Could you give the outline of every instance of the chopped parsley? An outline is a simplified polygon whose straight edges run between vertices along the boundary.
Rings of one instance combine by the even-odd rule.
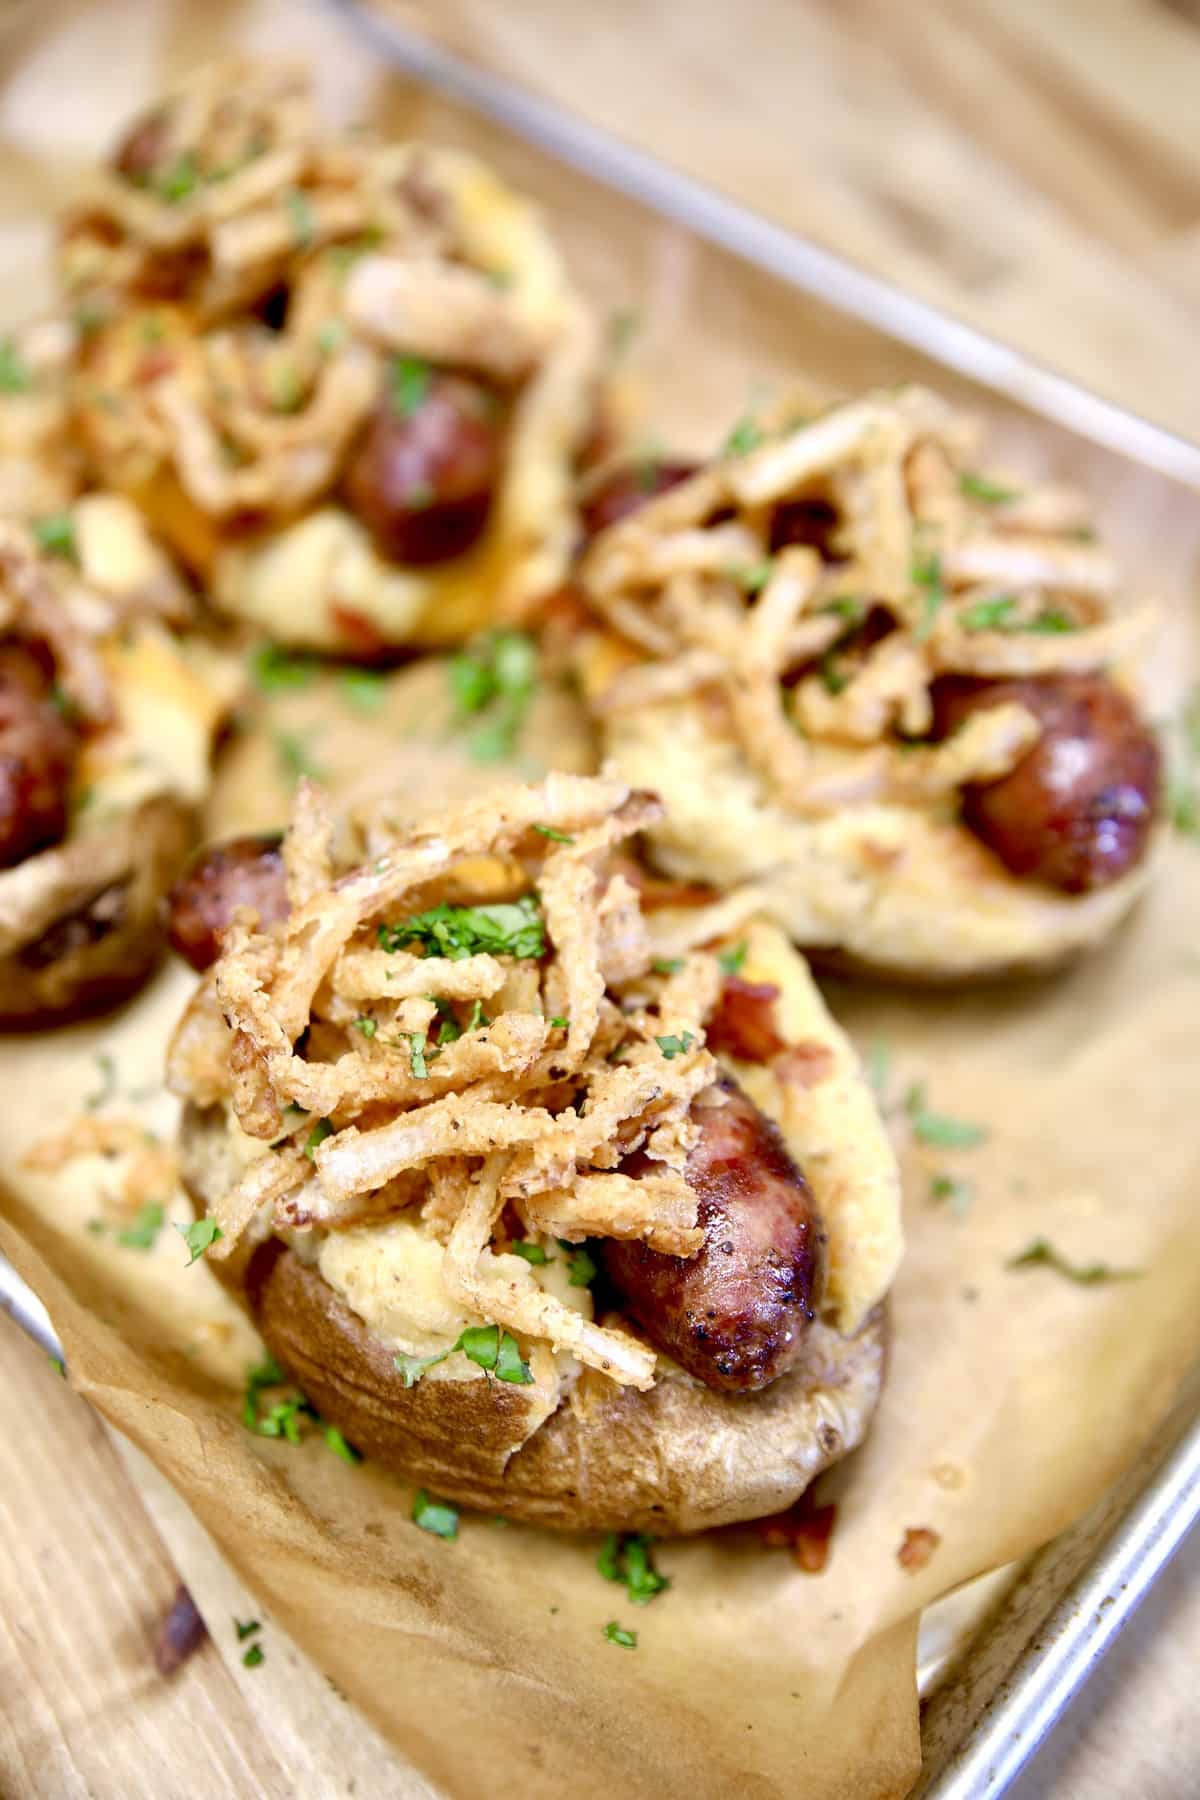
[[[362,1456],[345,1438],[340,1429],[332,1425],[325,1425],[323,1435],[326,1446],[343,1461],[353,1466],[361,1462]]]
[[[1033,1240],[1020,1252],[1007,1260],[1005,1267],[1010,1270],[1039,1266],[1047,1267],[1078,1285],[1089,1286],[1111,1281],[1138,1279],[1143,1271],[1135,1269],[1120,1269],[1101,1262],[1086,1264],[1073,1264],[1044,1238],[1039,1237]]]
[[[451,1004],[444,999],[428,996],[437,1008],[438,1026],[436,1042],[439,1047],[458,1040],[462,1035],[462,1028],[459,1024]]]
[[[840,595],[832,598],[818,609],[822,614],[829,614],[843,618],[849,625],[856,625],[861,622],[866,608],[866,602],[863,597],[852,595]]]
[[[502,760],[513,753],[535,690],[537,674],[537,650],[533,639],[523,632],[501,630],[486,634],[456,653],[447,664],[450,687],[460,721],[482,715],[468,746],[474,759],[482,762]]]
[[[482,953],[525,959],[539,959],[545,952],[544,922],[535,896],[527,894],[516,901],[457,908],[444,903],[401,923],[379,925],[378,940],[384,950],[392,953],[417,944],[434,956],[457,960]]]
[[[429,363],[419,358],[401,355],[393,358],[389,372],[389,390],[392,407],[401,418],[411,418],[418,412],[428,396],[432,379],[432,370]]]
[[[726,569],[724,573],[748,594],[753,595],[759,593],[769,582],[774,571],[773,559],[766,558],[756,563]]]
[[[261,1398],[265,1391],[283,1385],[287,1379],[284,1371],[273,1356],[268,1355],[264,1360],[250,1369],[247,1374],[242,1407],[242,1422],[248,1430],[257,1432],[259,1428]]]
[[[0,391],[8,393],[26,392],[32,384],[32,376],[28,365],[11,337],[1,337],[0,342]]]
[[[987,1129],[980,1125],[930,1111],[926,1104],[924,1083],[916,1083],[909,1089],[904,1102],[914,1136],[921,1143],[944,1148],[968,1148],[976,1146],[987,1137]]]
[[[376,1036],[378,1028],[377,1021],[368,1015],[359,1015],[353,1022],[352,1028],[359,1032],[364,1038],[371,1039]]]
[[[343,673],[340,684],[342,695],[347,704],[358,712],[369,715],[379,712],[385,702],[387,691],[387,677],[383,672],[367,669],[350,669]]]
[[[111,1054],[102,1051],[95,1058],[101,1082],[100,1088],[95,1092],[87,1096],[84,1103],[87,1111],[92,1112],[102,1109],[115,1098],[117,1091],[117,1074],[115,1061]]]
[[[278,729],[274,734],[274,740],[281,767],[291,780],[296,781],[303,777],[320,780],[322,771],[309,752],[308,748],[299,734]]]
[[[548,1020],[549,1026],[553,1029],[558,1029],[569,1030],[569,1019],[565,1016],[553,1016]]]
[[[116,1231],[116,1243],[123,1247],[148,1251],[152,1249],[165,1223],[165,1208],[161,1202],[151,1201],[142,1206],[129,1224]]]
[[[607,1641],[628,1649],[636,1649],[638,1640],[636,1632],[621,1627],[616,1620],[608,1622],[603,1629],[603,1634]]]
[[[292,188],[284,195],[284,203],[288,212],[293,241],[298,248],[307,248],[312,245],[314,234],[314,220],[310,201],[306,193],[300,188]]]
[[[720,454],[725,456],[744,455],[758,447],[763,441],[763,432],[758,423],[751,417],[745,416],[735,424],[721,448]]]
[[[623,306],[615,309],[609,316],[607,328],[609,354],[615,362],[626,355],[641,326],[642,320],[639,310],[632,306]]]
[[[1009,488],[996,483],[981,475],[970,471],[962,471],[959,476],[959,488],[964,495],[989,505],[999,505],[1012,502],[1022,497],[1021,490]]]
[[[410,1057],[410,1066],[413,1076],[418,1079],[425,1079],[428,1075],[428,1067],[425,1053],[426,1039],[422,1032],[409,1033]]]
[[[242,1642],[260,1631],[261,1627],[260,1621],[253,1619],[246,1621],[241,1621],[235,1617],[233,1621],[238,1642]]]
[[[467,1021],[466,1030],[470,1032],[489,1026],[491,1021],[484,1011],[481,1000],[476,999],[473,1003],[471,1012]]]
[[[334,1133],[335,1129],[330,1118],[322,1117],[312,1127],[304,1146],[304,1154],[311,1160],[315,1160],[315,1152],[318,1146]]]
[[[533,1241],[517,1239],[512,1241],[509,1247],[510,1252],[520,1257],[528,1263],[537,1266],[544,1265],[555,1259],[549,1257],[543,1246]]]
[[[555,828],[540,824],[534,824],[531,830],[550,840],[572,846],[575,842],[574,837]]]
[[[1189,698],[1178,717],[1170,723],[1166,733],[1168,757],[1167,810],[1171,825],[1182,834],[1200,839],[1200,687]]]
[[[201,177],[195,157],[190,151],[185,151],[166,169],[153,175],[149,184],[158,197],[166,203],[174,205],[192,196],[200,185]]]
[[[932,1178],[930,1185],[930,1198],[935,1202],[948,1204],[950,1212],[956,1217],[963,1217],[969,1210],[974,1198],[973,1184],[966,1180],[944,1174],[938,1174]]]
[[[1072,632],[1078,629],[1077,621],[1061,608],[1048,608],[1024,626],[1027,631],[1043,634],[1056,634]]]
[[[242,1658],[243,1665],[249,1669],[260,1666],[265,1659],[264,1651],[258,1642],[253,1642],[245,1651]]]
[[[310,685],[317,674],[318,664],[313,657],[293,654],[268,641],[257,647],[250,657],[251,675],[256,687],[265,694],[302,689]]]
[[[669,976],[680,972],[684,966],[684,960],[681,956],[672,958],[655,958],[651,965],[653,971],[661,975]]]
[[[736,945],[719,953],[718,962],[723,973],[728,976],[734,976],[739,973],[745,962],[748,952],[748,943],[745,939]]]
[[[681,1036],[677,1035],[658,1036],[655,1040],[658,1045],[663,1056],[668,1060],[672,1060],[678,1055],[685,1054],[691,1047],[695,1041],[694,1035],[690,1032],[685,1030]]]
[[[914,640],[921,643],[929,638],[945,600],[940,553],[925,542],[923,534],[915,535],[909,578],[923,595],[923,612],[913,632]]]
[[[625,1584],[630,1599],[634,1604],[646,1605],[670,1585],[669,1580],[654,1568],[651,1557],[653,1538],[640,1534],[621,1534],[614,1532],[608,1534],[595,1564],[604,1579]]]
[[[598,1272],[596,1264],[586,1247],[573,1245],[570,1240],[558,1239],[559,1247],[567,1253],[568,1277],[569,1285],[575,1287],[589,1287]]]
[[[959,622],[966,631],[971,632],[1006,629],[1018,600],[1015,595],[1000,595],[976,603],[959,613]]]
[[[194,1264],[216,1242],[223,1236],[221,1228],[215,1219],[208,1217],[195,1220],[187,1226],[175,1225],[190,1252],[188,1266]]]
[[[850,677],[844,666],[832,651],[827,651],[820,660],[818,671],[822,683],[828,693],[835,697],[841,694],[849,684]]]
[[[448,1541],[457,1539],[459,1518],[458,1509],[446,1502],[434,1500],[423,1487],[418,1491],[414,1499],[411,1517],[413,1522],[421,1529]]]
[[[54,512],[33,520],[31,529],[39,546],[48,553],[74,561],[78,560],[74,521],[68,511]]]
[[[444,1361],[453,1354],[460,1351],[479,1367],[500,1380],[516,1385],[529,1385],[533,1379],[528,1365],[522,1360],[516,1338],[493,1325],[466,1328],[448,1349],[425,1358],[397,1353],[393,1361],[406,1389],[416,1386],[428,1369]]]

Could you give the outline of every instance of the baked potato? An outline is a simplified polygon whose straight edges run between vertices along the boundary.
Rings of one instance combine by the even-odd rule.
[[[229,667],[204,646],[178,639],[165,623],[186,608],[187,596],[128,501],[93,493],[30,530],[14,523],[0,524],[0,1021],[8,1025],[49,1023],[112,1003],[144,979],[163,944],[162,899],[195,838],[196,810],[207,789],[211,743],[235,689]]]
[[[67,292],[107,319],[87,337],[77,385],[79,425],[94,468],[129,495],[225,609],[286,643],[370,658],[390,646],[456,643],[491,622],[515,619],[560,581],[576,537],[572,463],[592,424],[597,376],[595,334],[533,207],[473,158],[450,149],[322,134],[312,114],[307,84],[286,69],[240,64],[206,69],[131,127],[63,237],[61,268]]]
[[[169,1084],[186,1102],[180,1145],[183,1178],[212,1234],[209,1263],[244,1299],[270,1350],[328,1422],[369,1458],[452,1499],[549,1526],[689,1532],[781,1510],[865,1434],[883,1382],[886,1296],[901,1250],[898,1170],[870,1088],[793,947],[735,896],[715,907],[643,913],[636,891],[610,859],[622,840],[658,817],[658,802],[613,778],[557,775],[399,832],[368,823],[348,869],[342,835],[307,788],[283,847],[277,896],[255,895],[273,925],[257,931],[249,908],[222,922],[221,953],[190,1004],[169,1051]]]
[[[1079,495],[975,472],[973,430],[929,393],[909,390],[865,397],[771,433],[745,428],[727,453],[697,472],[678,471],[642,504],[630,493],[591,539],[578,567],[578,587],[605,627],[580,639],[579,663],[607,752],[630,783],[656,787],[667,809],[647,838],[653,859],[673,876],[722,888],[753,883],[765,909],[801,946],[829,960],[902,978],[953,981],[1047,968],[1102,940],[1128,911],[1151,877],[1163,786],[1158,745],[1128,686],[1128,661],[1149,623],[1145,611],[1117,607],[1118,572],[1093,535]]]

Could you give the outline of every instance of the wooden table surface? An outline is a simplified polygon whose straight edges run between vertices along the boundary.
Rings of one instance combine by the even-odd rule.
[[[606,0],[603,8],[558,0],[416,0],[400,9],[408,20],[534,86],[1156,420],[1200,439],[1200,385],[1191,378],[1200,311],[1200,8],[1194,0],[940,0],[900,7],[885,0],[658,0]],[[151,1511],[108,1433],[8,1319],[0,1319],[0,1796],[209,1800],[209,1796],[394,1795],[418,1791],[384,1766],[366,1725],[346,1720],[336,1782],[306,1763],[303,1739],[264,1729],[226,1630],[168,1679],[154,1670],[153,1639],[178,1581],[165,1540],[183,1541],[166,1503]],[[1200,1543],[1186,1549],[1016,1789],[1019,1800],[1054,1794],[1085,1800],[1129,1794],[1157,1800],[1195,1791],[1200,1749],[1194,1671],[1200,1648]],[[268,1678],[302,1686],[313,1674],[285,1655]],[[229,1577],[221,1625],[249,1603]]]

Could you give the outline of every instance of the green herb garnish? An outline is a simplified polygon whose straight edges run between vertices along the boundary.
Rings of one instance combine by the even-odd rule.
[[[243,1654],[242,1663],[248,1669],[260,1666],[265,1659],[261,1644],[255,1642],[250,1645]]]
[[[945,1148],[971,1148],[982,1142],[988,1135],[986,1127],[931,1112],[926,1105],[924,1083],[917,1083],[909,1089],[904,1102],[914,1136],[922,1143]]]
[[[1081,1265],[1070,1262],[1044,1238],[1035,1238],[1024,1250],[1007,1260],[1005,1267],[1011,1270],[1044,1265],[1078,1285],[1090,1286],[1110,1281],[1139,1279],[1143,1271],[1135,1269],[1119,1269],[1100,1262]]]
[[[963,1217],[969,1210],[974,1197],[973,1184],[960,1178],[940,1174],[933,1177],[930,1186],[930,1199],[936,1202],[947,1202],[954,1217]]]
[[[313,1126],[305,1142],[304,1153],[310,1160],[315,1160],[315,1152],[318,1146],[334,1133],[335,1129],[331,1120],[326,1117],[321,1117]]]
[[[597,1568],[605,1579],[625,1584],[629,1597],[635,1604],[646,1605],[670,1585],[669,1580],[654,1568],[651,1558],[652,1538],[641,1534],[620,1534],[613,1532],[608,1535],[597,1559]]]
[[[326,1446],[342,1460],[351,1465],[357,1465],[362,1459],[361,1453],[351,1446],[337,1426],[325,1425],[323,1435]]]
[[[614,1620],[607,1623],[603,1629],[603,1635],[610,1642],[622,1647],[630,1649],[636,1649],[638,1640],[636,1632],[623,1628]]]
[[[553,1029],[558,1029],[569,1030],[569,1019],[565,1016],[552,1016],[548,1022],[549,1026]]]
[[[541,958],[545,950],[544,922],[535,896],[527,895],[516,901],[458,908],[443,903],[405,922],[380,925],[378,935],[379,946],[391,953],[417,944],[433,955],[457,961],[481,952],[523,959]]]
[[[721,447],[720,454],[724,456],[744,455],[758,447],[763,441],[763,433],[760,426],[753,418],[746,416],[737,422]]]
[[[76,536],[74,522],[69,511],[60,511],[37,518],[32,523],[31,529],[39,546],[49,554],[58,555],[74,562],[78,560]]]
[[[1072,632],[1079,628],[1076,620],[1060,608],[1048,608],[1024,626],[1025,631],[1042,634],[1056,634]]]
[[[575,840],[573,836],[551,827],[540,824],[535,824],[530,828],[536,833],[553,841],[573,846]]]
[[[918,538],[914,543],[910,572],[911,581],[923,593],[923,608],[922,615],[913,632],[914,641],[922,642],[929,638],[946,597],[943,585],[940,553]]]
[[[87,1111],[91,1112],[99,1110],[108,1104],[115,1098],[117,1090],[117,1074],[115,1060],[109,1053],[100,1052],[95,1059],[102,1084],[97,1091],[86,1097],[84,1103]]]
[[[261,1628],[260,1621],[253,1619],[242,1622],[235,1617],[233,1621],[238,1642],[243,1642],[248,1638],[259,1632]]]
[[[32,376],[28,365],[11,337],[2,337],[0,341],[0,391],[8,393],[26,392],[32,384]]]
[[[841,694],[849,684],[850,676],[846,671],[844,666],[832,651],[827,651],[821,658],[818,668],[819,677],[827,692],[835,697]]]
[[[317,331],[316,338],[318,349],[324,354],[330,354],[341,346],[347,336],[347,327],[344,321],[335,318],[324,321]]]
[[[429,362],[410,356],[396,356],[390,365],[389,378],[390,397],[393,408],[402,418],[410,418],[418,412],[428,396],[432,379],[432,370]]]
[[[569,1285],[576,1287],[589,1287],[598,1272],[596,1264],[586,1247],[574,1245],[568,1240],[561,1238],[557,1240],[559,1246],[567,1255]]]
[[[681,1036],[674,1034],[656,1037],[656,1041],[664,1057],[668,1060],[673,1060],[677,1055],[684,1054],[689,1050],[695,1041],[694,1035],[685,1030]]]
[[[680,957],[672,958],[657,958],[652,961],[651,967],[654,972],[666,976],[674,975],[684,968],[684,958]]]
[[[409,1356],[399,1352],[393,1359],[406,1389],[415,1386],[428,1369],[444,1361],[452,1354],[460,1351],[478,1366],[499,1379],[515,1385],[529,1385],[533,1379],[528,1365],[522,1361],[516,1338],[494,1325],[465,1328],[453,1345],[443,1351],[428,1357]]]
[[[387,676],[381,672],[367,669],[352,669],[344,672],[340,682],[343,698],[354,710],[368,715],[377,713],[383,706],[387,692]]]
[[[974,604],[959,613],[959,622],[966,631],[1004,630],[1017,603],[1016,595],[1000,595]]]
[[[607,331],[609,352],[613,360],[620,360],[628,351],[641,325],[641,315],[636,307],[624,306],[615,309],[609,316]]]
[[[154,1245],[165,1222],[165,1208],[161,1202],[154,1201],[144,1204],[130,1222],[116,1232],[116,1243],[123,1247],[149,1251]]]
[[[168,204],[176,204],[194,194],[202,179],[194,154],[185,150],[170,167],[153,175],[148,183],[159,198]]]
[[[428,1075],[428,1068],[426,1056],[426,1036],[422,1033],[414,1032],[408,1034],[410,1049],[410,1066],[413,1076],[418,1079],[425,1079]]]
[[[471,1012],[467,1020],[466,1031],[472,1032],[490,1025],[491,1021],[484,1011],[481,1000],[476,999],[473,1003]]]
[[[1000,505],[1022,498],[1021,490],[1008,488],[996,483],[981,475],[968,471],[962,471],[959,476],[960,491],[966,496],[990,505]]]
[[[272,643],[262,643],[252,653],[250,659],[251,675],[256,687],[265,694],[302,689],[310,685],[317,675],[318,665],[314,658],[289,652]]]
[[[773,559],[767,558],[755,563],[726,569],[724,573],[748,594],[753,595],[759,593],[769,582],[774,571]]]
[[[549,1258],[543,1246],[535,1242],[527,1240],[513,1240],[509,1247],[511,1253],[520,1257],[528,1263],[535,1266],[542,1266],[555,1259]]]
[[[214,1218],[206,1217],[196,1220],[186,1226],[176,1225],[190,1252],[188,1266],[193,1264],[216,1242],[223,1236],[222,1229]]]
[[[321,778],[322,771],[311,755],[308,748],[299,734],[278,729],[274,734],[274,740],[280,763],[285,773],[294,781],[304,777],[316,780]]]
[[[421,1529],[448,1541],[457,1539],[459,1515],[457,1509],[448,1503],[433,1499],[423,1487],[417,1493],[414,1499],[411,1517],[413,1522]]]
[[[364,1038],[371,1039],[375,1037],[378,1029],[377,1021],[372,1017],[365,1015],[359,1015],[353,1022],[352,1028],[359,1032]]]
[[[748,952],[748,943],[745,939],[736,945],[719,953],[718,962],[723,973],[728,976],[736,976],[744,965]]]
[[[484,720],[468,742],[471,754],[478,761],[502,760],[513,752],[537,684],[537,650],[532,638],[518,631],[497,631],[480,638],[454,655],[448,663],[449,686],[461,720],[483,714]]]

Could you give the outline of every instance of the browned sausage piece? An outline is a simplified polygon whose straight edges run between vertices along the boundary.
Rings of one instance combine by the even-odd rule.
[[[170,943],[198,972],[206,969],[220,956],[222,936],[238,906],[254,907],[264,928],[288,916],[285,874],[278,833],[238,838],[203,850],[168,895]]]
[[[457,375],[433,374],[422,392],[420,375],[405,394],[385,398],[373,414],[346,470],[345,493],[349,505],[371,534],[379,553],[394,563],[419,566],[438,563],[462,555],[478,540],[486,525],[502,467],[505,440],[504,405],[498,394],[480,384]]]
[[[580,509],[585,535],[589,538],[633,512],[652,498],[667,491],[690,477],[700,465],[683,459],[665,459],[646,457],[616,469],[588,494]]]
[[[713,1390],[754,1392],[779,1377],[794,1359],[814,1315],[821,1274],[823,1238],[809,1189],[773,1123],[763,1116],[739,1087],[726,1077],[719,1087],[725,1104],[698,1105],[695,1115],[702,1133],[687,1163],[687,1179],[699,1196],[698,1216],[705,1240],[697,1256],[687,1259],[656,1253],[641,1243],[603,1240],[601,1253],[606,1274],[623,1299],[624,1308],[657,1346]],[[627,1173],[641,1174],[650,1166],[640,1152],[624,1164]]]
[[[1018,701],[1041,720],[1044,733],[1010,773],[997,781],[969,786],[963,796],[963,820],[1014,875],[1039,880],[1066,893],[1081,894],[1104,887],[1128,873],[1143,856],[1160,803],[1162,779],[1161,754],[1155,738],[1128,697],[1103,675],[1075,675],[991,682],[967,677],[945,677],[934,685],[935,727],[941,736],[951,733],[978,708]]]
[[[67,830],[71,783],[79,750],[79,737],[52,700],[52,662],[33,646],[12,642],[0,646],[0,867],[11,867],[36,851],[58,842]]]

